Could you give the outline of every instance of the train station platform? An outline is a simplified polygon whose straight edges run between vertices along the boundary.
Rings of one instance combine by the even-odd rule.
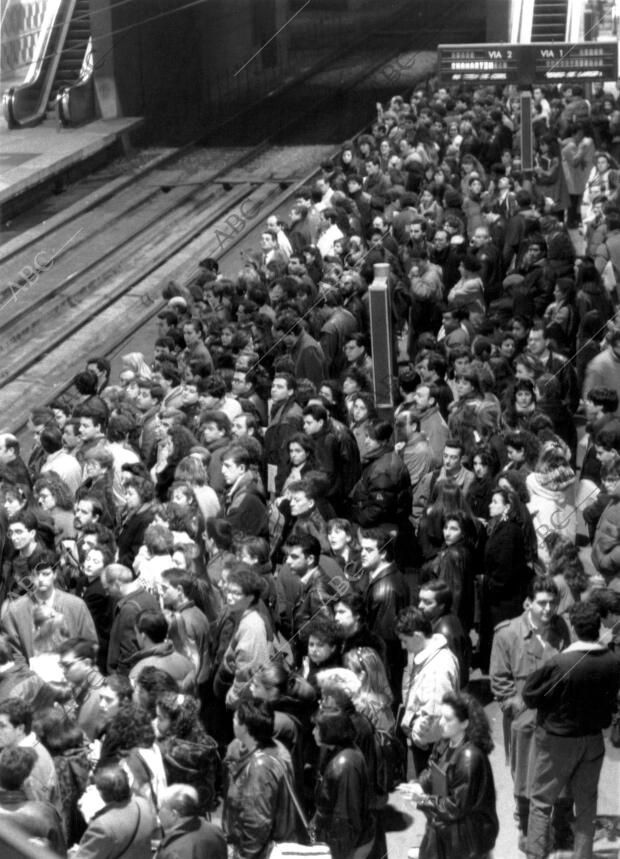
[[[108,149],[116,145],[126,149],[132,132],[138,129],[144,121],[139,117],[125,117],[111,120],[97,120],[78,128],[63,128],[50,122],[31,128],[8,130],[4,124],[0,128],[0,207],[30,192],[35,192],[38,187],[59,180],[62,175],[103,153]]]

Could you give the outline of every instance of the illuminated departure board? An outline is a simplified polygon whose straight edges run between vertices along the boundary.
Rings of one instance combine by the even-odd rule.
[[[439,45],[439,76],[443,83],[471,82],[527,85],[549,83],[566,83],[572,81],[613,81],[617,80],[618,60],[618,47],[616,42],[590,42],[584,43],[484,44]]]

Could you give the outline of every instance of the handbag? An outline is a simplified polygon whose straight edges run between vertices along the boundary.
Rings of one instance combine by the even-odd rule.
[[[328,845],[324,844],[308,845],[304,845],[293,842],[275,842],[269,854],[269,859],[296,859],[296,857],[312,857],[312,859],[331,859],[331,851]]]
[[[610,742],[614,748],[620,748],[620,712],[616,712],[612,718],[610,734]]]
[[[312,857],[312,859],[332,859],[331,848],[325,843],[312,843],[308,845],[294,842],[274,842],[267,859],[295,859],[295,857]],[[282,765],[282,771],[284,783],[301,822],[311,842],[313,838],[310,826],[289,779],[284,765]],[[274,758],[279,766],[281,762]]]

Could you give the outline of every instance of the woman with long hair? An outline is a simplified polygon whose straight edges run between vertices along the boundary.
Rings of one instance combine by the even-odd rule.
[[[474,478],[467,491],[465,496],[474,516],[486,524],[488,520],[488,512],[497,473],[499,469],[499,462],[494,450],[488,445],[482,444],[477,447],[472,459],[472,469],[474,473]]]
[[[530,429],[538,438],[542,445],[555,434],[570,449],[570,460],[573,465],[575,462],[578,439],[577,431],[572,413],[566,405],[562,397],[561,383],[556,373],[545,373],[539,379],[537,385],[539,393],[538,406],[541,414],[530,422]],[[551,432],[545,431],[540,420],[542,416],[548,417],[551,423]]]
[[[558,277],[553,290],[554,300],[545,310],[543,320],[545,328],[545,337],[551,340],[557,352],[569,358],[574,354],[576,334],[578,325],[577,313],[575,307],[575,287],[573,279],[569,277]]]
[[[149,712],[136,704],[131,703],[122,705],[107,725],[99,768],[111,763],[122,763],[130,770],[133,777],[132,786],[133,793],[152,802],[154,809],[158,808],[160,796],[167,785],[166,776],[162,754],[157,744],[154,730]]]
[[[420,859],[488,859],[495,843],[500,828],[496,812],[496,793],[489,755],[493,748],[490,725],[481,704],[471,695],[447,693],[442,700],[440,723],[442,738],[436,745],[429,760],[429,765],[416,782],[403,785],[403,791],[426,815],[427,825],[419,853]]]
[[[513,493],[498,488],[493,494],[489,509],[488,535],[485,546],[482,585],[481,638],[480,650],[483,669],[488,667],[493,631],[498,622],[515,617],[521,612],[532,572],[527,563],[527,545],[523,527],[516,512],[518,501]]]
[[[145,359],[144,355],[140,352],[125,353],[121,358],[121,362],[124,370],[128,370],[134,373],[137,378],[150,380],[152,376],[152,372]]]
[[[591,169],[587,179],[582,199],[582,214],[585,220],[591,213],[593,202],[596,198],[601,196],[609,199],[611,191],[610,182],[610,177],[612,170],[617,168],[617,164],[613,163],[609,153],[604,151],[600,151],[596,153],[595,162]]]
[[[494,396],[492,400],[487,398],[478,406],[476,417],[476,430],[474,434],[476,445],[475,449],[470,455],[470,461],[473,462],[473,457],[482,445],[487,447],[498,463],[498,468],[504,465],[507,460],[507,454],[503,436],[501,407],[499,402]],[[497,387],[498,392],[503,388]]]
[[[332,379],[322,380],[319,390],[319,395],[326,402],[326,406],[331,416],[342,422],[346,422],[347,415],[342,387],[339,381]]]
[[[121,524],[117,539],[119,563],[131,568],[136,557],[143,543],[145,532],[154,519],[155,513],[153,503],[155,488],[151,480],[134,477],[124,482],[125,506],[121,519]]]
[[[532,569],[537,561],[537,539],[531,515],[527,506],[530,500],[530,494],[527,484],[527,474],[519,471],[508,471],[502,473],[498,476],[497,483],[498,488],[502,489],[513,495],[513,514],[523,531],[526,548],[526,562]]]
[[[173,481],[190,485],[204,521],[219,514],[221,507],[217,494],[209,485],[207,471],[200,459],[194,455],[183,457],[176,467]]]
[[[535,464],[539,450],[539,444],[535,436],[530,431],[517,429],[506,432],[504,438],[507,454],[507,460],[500,473],[502,475],[514,471],[521,473],[524,477],[530,473]]]
[[[473,626],[474,616],[475,582],[477,559],[474,548],[477,535],[472,517],[460,510],[443,515],[443,544],[439,553],[431,565],[423,569],[422,580],[437,579],[443,581],[449,586],[453,596],[452,612],[458,616],[466,636]]]
[[[457,438],[463,443],[465,456],[470,457],[476,443],[475,433],[477,428],[477,413],[482,404],[484,397],[478,374],[474,368],[471,367],[460,372],[455,372],[454,383],[456,399],[450,406],[448,424],[451,438]]]
[[[167,500],[168,492],[174,480],[175,471],[177,466],[185,457],[190,455],[192,448],[197,447],[197,441],[190,431],[186,427],[175,425],[165,430],[165,434],[159,439],[157,454],[157,461],[151,472],[156,485],[156,494],[158,499],[165,502]]]
[[[553,201],[558,210],[558,217],[562,220],[564,210],[568,209],[570,202],[564,172],[562,168],[559,140],[553,133],[546,133],[540,137],[538,151],[535,156],[535,165],[534,169],[537,183],[545,197]]]
[[[554,532],[547,536],[546,541],[549,557],[547,568],[547,573],[555,582],[559,592],[559,600],[557,610],[558,614],[562,615],[566,613],[571,605],[584,599],[586,593],[591,586],[590,578],[586,572],[577,547],[567,538],[558,533]]]
[[[531,420],[537,412],[538,391],[534,382],[529,379],[517,379],[511,389],[509,403],[502,413],[503,424],[510,430],[530,430],[530,424]]]
[[[359,394],[370,390],[370,383],[367,374],[362,370],[355,366],[351,366],[344,371],[341,377],[346,409],[350,421],[354,400]]]
[[[437,556],[444,542],[443,528],[446,517],[458,513],[463,512],[473,525],[475,518],[459,486],[448,480],[436,482],[432,493],[430,506],[423,515],[420,521],[418,535],[419,544],[425,561],[431,561]]]
[[[392,709],[393,697],[383,661],[375,650],[369,647],[360,647],[353,649],[349,649],[343,656],[344,667],[352,671],[358,678],[360,682],[360,688],[354,699],[354,704],[357,711],[363,713],[371,722],[375,730],[391,732],[395,727],[395,717]]]
[[[69,638],[69,633],[64,616],[46,604],[37,604],[34,609],[32,617],[34,631],[33,640],[33,654],[29,660],[29,667],[42,679],[49,683],[56,684],[64,684],[65,677],[60,662],[60,648]]]
[[[196,788],[199,798],[201,813],[208,814],[217,806],[217,786],[221,774],[217,743],[206,733],[200,718],[200,704],[193,696],[168,692],[159,696],[156,703],[156,730],[160,749],[162,753],[168,785],[179,783],[189,784]]]
[[[614,315],[614,306],[609,294],[603,284],[602,278],[592,258],[587,256],[577,258],[575,263],[576,279],[575,285],[576,289],[575,306],[578,320],[577,339],[583,339],[583,327],[586,314],[594,310],[601,314],[601,326]]]
[[[205,524],[192,486],[188,482],[174,481],[169,490],[169,502],[172,509],[176,514],[182,517],[186,527],[184,529],[190,538],[195,542],[201,539]]]
[[[34,487],[34,494],[39,510],[52,518],[54,526],[56,548],[65,539],[74,539],[75,535],[73,509],[73,498],[70,490],[66,483],[53,472],[47,472],[37,480]]]
[[[276,478],[276,488],[278,495],[282,495],[290,484],[296,482],[304,477],[307,472],[316,468],[316,463],[314,443],[310,437],[301,432],[296,432],[287,440],[287,447],[288,455],[286,468],[279,468],[279,472]]]
[[[358,392],[352,399],[350,415],[349,426],[354,436],[360,452],[360,457],[365,453],[364,445],[367,429],[370,421],[378,417],[373,395],[368,392]]]

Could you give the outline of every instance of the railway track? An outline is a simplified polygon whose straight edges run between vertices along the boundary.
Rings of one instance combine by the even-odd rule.
[[[89,356],[110,354],[159,310],[161,287],[170,280],[190,280],[196,273],[198,258],[228,254],[272,211],[283,205],[299,186],[312,180],[319,162],[334,153],[334,145],[277,146],[275,141],[290,138],[308,122],[308,113],[322,116],[321,138],[328,138],[327,125],[333,125],[333,140],[343,139],[342,113],[327,83],[325,70],[317,77],[313,98],[304,98],[305,106],[257,146],[232,149],[187,147],[173,157],[163,156],[130,181],[117,180],[44,224],[0,248],[0,337],[0,425],[16,433],[22,430],[33,405],[49,401],[69,386],[71,377]],[[347,67],[335,71],[338,87],[358,88],[395,57],[376,56],[368,63],[368,47],[357,56],[347,58]],[[454,9],[449,10],[427,34],[417,54],[422,57],[425,45],[435,45]],[[427,62],[426,76],[432,64]]]

